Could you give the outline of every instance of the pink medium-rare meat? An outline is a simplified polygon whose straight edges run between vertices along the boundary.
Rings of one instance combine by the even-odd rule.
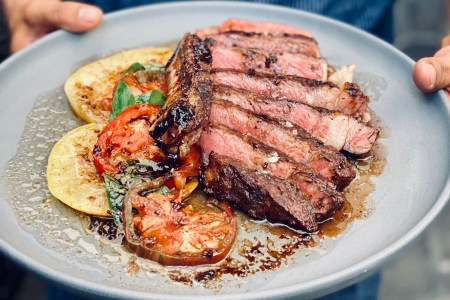
[[[209,45],[213,45],[230,48],[233,47],[245,49],[258,49],[269,52],[276,52],[297,54],[301,54],[312,57],[320,58],[320,51],[317,43],[315,39],[299,35],[278,35],[254,33],[235,31],[225,32],[206,35],[205,42]]]
[[[336,112],[328,111],[329,112],[324,112],[320,115],[320,119],[316,124],[315,128],[312,129],[312,134],[320,140],[327,140],[348,152],[359,156],[363,156],[371,150],[378,137],[379,130],[370,126],[364,124],[353,118]],[[347,133],[344,136],[341,132]]]
[[[302,229],[308,232],[312,232],[317,231],[318,225],[313,205],[303,196],[293,184],[285,180],[280,179],[269,174],[261,172],[248,168],[245,164],[238,160],[232,158],[211,153],[209,157],[209,164],[205,169],[203,179],[203,183],[205,187],[205,192],[213,196],[220,201],[225,201],[239,208],[253,218],[259,220],[267,220],[273,223],[282,223],[296,229]]]
[[[220,155],[225,155],[239,160],[246,164],[250,169],[260,169],[265,170],[277,177],[286,178],[290,176],[295,171],[295,165],[289,160],[283,157],[280,158],[279,153],[270,147],[245,136],[222,125],[214,123],[211,123],[203,132],[199,141],[200,146],[203,154],[203,160],[207,162],[208,157],[211,151]],[[254,143],[248,141],[255,141]]]
[[[295,102],[257,95],[241,89],[236,89],[225,86],[214,86],[213,99],[227,101],[258,114],[274,117],[280,120],[285,120],[302,128],[307,132],[325,144],[333,147],[339,150],[344,150],[355,155],[363,155],[370,151],[378,136],[378,130],[342,113],[323,110],[317,110],[307,105]]]
[[[302,29],[289,25],[271,22],[256,22],[248,20],[242,19],[229,19],[216,27],[212,27],[204,29],[197,30],[195,34],[202,38],[208,35],[224,32],[233,31],[238,31],[258,33],[267,34],[282,34],[301,35],[307,37],[311,37],[311,34]]]
[[[317,58],[305,56],[301,54],[281,53],[268,52],[256,49],[244,49],[233,47],[231,48],[212,45],[210,49],[213,60],[211,65],[215,69],[230,69],[248,73],[254,72],[271,74],[290,75],[300,76],[306,78],[325,81],[327,77],[327,62],[322,58]]]
[[[334,184],[339,191],[343,190],[355,177],[355,172],[348,160],[345,156],[333,148],[324,145],[296,126],[287,127],[276,121],[267,117],[263,117],[256,115],[233,104],[222,100],[213,100],[211,108],[210,122],[219,123],[232,129],[252,136],[267,145],[277,150],[282,152],[298,163],[303,164],[312,169],[315,173],[319,174]]]
[[[224,22],[218,26],[220,32],[231,31],[239,31],[261,33],[284,34],[295,34],[302,35],[307,37],[311,37],[310,33],[304,30],[294,26],[272,22],[260,21],[256,22],[248,20],[242,19],[229,19]]]
[[[281,179],[287,180],[297,187],[306,198],[311,202],[314,207],[317,218],[321,220],[327,217],[334,207],[339,207],[343,202],[342,195],[326,180],[322,176],[315,174],[312,170],[301,164],[297,164],[283,153],[279,152],[254,138],[230,129],[222,125],[211,123],[203,132],[200,139],[199,144],[202,150],[203,159],[207,165],[208,156],[212,153],[233,158],[242,162],[249,168],[261,172],[265,172]]]
[[[357,84],[353,83],[346,83],[342,90],[330,82],[325,82],[309,79],[303,77],[260,74],[249,74],[237,71],[223,70],[216,70],[212,72],[212,81],[216,84],[220,84],[242,89],[269,97],[281,99],[285,99],[306,104],[315,107],[339,111],[345,114],[360,118],[366,113],[368,106],[368,98],[360,90]]]

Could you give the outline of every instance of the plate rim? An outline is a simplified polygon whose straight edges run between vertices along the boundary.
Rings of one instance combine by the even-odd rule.
[[[450,197],[450,182],[448,177],[446,183],[438,197],[423,218],[402,237],[383,250],[347,268],[325,276],[321,278],[307,281],[301,283],[283,287],[242,293],[205,295],[194,295],[199,298],[207,298],[218,297],[224,299],[233,299],[288,296],[314,293],[320,287],[337,281],[351,284],[357,277],[366,275],[378,268],[421,234],[443,209]],[[52,281],[81,292],[88,292],[94,294],[111,297],[163,299],[187,299],[193,296],[150,293],[141,291],[130,292],[120,288],[109,287],[73,277],[66,273],[57,271],[47,266],[42,262],[32,259],[0,238],[0,250],[13,260],[34,273],[39,274]],[[312,16],[320,21],[338,26],[347,31],[355,32],[392,51],[410,65],[414,64],[413,60],[392,45],[362,30],[337,20],[314,13],[291,8],[268,4],[241,2],[211,1],[181,1],[177,2],[144,5],[106,14],[103,23],[111,22],[115,19],[147,10],[163,9],[173,7],[187,6],[216,7],[224,6],[272,9],[284,13]],[[31,45],[8,58],[0,66],[0,73],[26,56],[32,55],[34,51],[47,44],[71,34],[62,30],[58,30],[42,38]],[[447,95],[442,91],[437,91],[438,96],[450,113],[450,101],[445,101]]]

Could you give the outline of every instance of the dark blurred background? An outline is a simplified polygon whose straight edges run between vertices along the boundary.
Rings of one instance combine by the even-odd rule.
[[[411,245],[382,269],[382,284],[380,288],[380,300],[411,299],[450,299],[450,235],[447,230],[450,226],[450,208],[447,204],[447,207],[438,219]],[[415,60],[425,56],[432,56],[439,48],[441,38],[450,32],[450,0],[397,0],[394,8],[395,30],[395,46]],[[24,270],[19,266],[0,254],[0,300],[4,299],[25,300],[32,299],[36,300],[47,299],[47,284],[45,280]],[[5,30],[0,30],[0,60],[8,56],[8,36]],[[0,16],[0,26],[4,27],[4,18]]]

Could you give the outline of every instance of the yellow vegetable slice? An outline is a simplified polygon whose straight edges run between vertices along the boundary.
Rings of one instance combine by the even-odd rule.
[[[190,196],[197,187],[199,183],[197,179],[193,179],[186,183],[183,189],[182,194],[182,199],[185,199]]]
[[[98,136],[104,125],[93,123],[76,128],[69,132],[58,141],[53,148],[49,156],[47,172],[48,187],[53,196],[74,209],[87,214],[103,216],[109,216],[109,207],[106,195],[105,185],[102,179],[98,174],[93,162],[93,157],[92,152]]]
[[[165,64],[171,56],[173,51],[167,48],[138,48],[118,53],[93,62],[80,68],[67,79],[64,88],[72,108],[75,113],[84,120],[89,123],[107,123],[111,111],[106,111],[102,103],[105,98],[111,98],[115,87],[121,77],[121,73],[129,68],[131,64],[138,62],[142,64],[157,63]]]

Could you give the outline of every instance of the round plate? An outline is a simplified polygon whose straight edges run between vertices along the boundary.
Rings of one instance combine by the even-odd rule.
[[[417,236],[436,217],[450,196],[449,178],[450,166],[450,132],[449,103],[442,92],[426,95],[417,90],[411,79],[413,61],[390,45],[370,35],[342,23],[304,12],[272,6],[243,3],[207,2],[188,2],[140,7],[108,15],[98,29],[81,35],[59,31],[48,36],[10,58],[0,66],[0,98],[2,102],[0,113],[0,163],[2,167],[0,225],[0,247],[5,253],[31,270],[50,279],[80,291],[106,296],[128,298],[178,299],[192,297],[210,299],[214,296],[226,299],[296,297],[294,296],[315,297],[338,289],[355,282],[377,269],[390,257]],[[67,100],[60,90],[65,80],[77,67],[90,60],[117,51],[134,47],[164,44],[178,40],[185,32],[217,24],[230,17],[271,21],[295,25],[310,31],[319,42],[323,55],[333,65],[353,63],[357,66],[357,81],[361,79],[363,90],[374,98],[371,107],[389,133],[379,141],[387,151],[386,165],[381,176],[373,178],[376,189],[370,196],[374,204],[374,211],[368,218],[354,222],[343,234],[331,242],[323,252],[318,251],[309,258],[290,261],[275,271],[262,272],[243,278],[237,277],[218,279],[217,286],[205,287],[199,284],[186,285],[167,280],[167,276],[144,269],[129,275],[130,261],[116,261],[117,248],[105,255],[101,241],[86,242],[92,237],[81,229],[80,218],[67,208],[47,199],[45,172],[46,159],[51,149],[46,143],[53,143],[65,132],[81,123],[75,117],[67,121],[63,118],[49,128],[45,124],[46,115],[64,114]],[[22,182],[21,188],[14,187],[15,182]],[[37,196],[35,191],[45,191]]]

